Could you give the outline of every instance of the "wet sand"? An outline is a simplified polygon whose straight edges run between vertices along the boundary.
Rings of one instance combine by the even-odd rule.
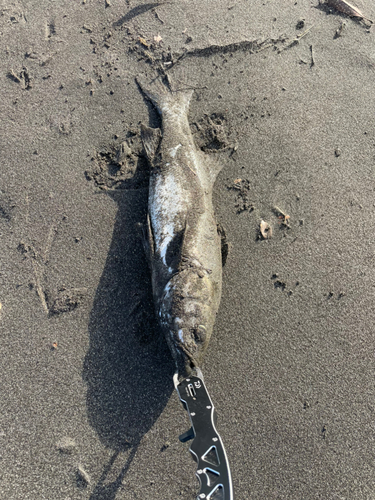
[[[0,10],[1,150],[0,189],[0,227],[1,285],[0,498],[9,500],[40,499],[130,500],[134,499],[193,500],[198,489],[194,463],[178,436],[188,428],[188,419],[172,387],[173,365],[168,349],[155,328],[149,272],[136,226],[146,215],[148,169],[139,139],[139,122],[157,126],[160,119],[136,86],[135,76],[151,77],[162,67],[179,86],[195,88],[189,119],[198,145],[224,165],[213,190],[217,219],[225,230],[230,251],[223,272],[223,296],[213,336],[202,370],[218,414],[218,426],[230,461],[237,500],[258,499],[372,499],[375,493],[374,450],[374,247],[375,69],[374,29],[311,1],[283,2],[232,0],[150,3],[133,0],[39,1],[3,0]],[[258,232],[262,219],[272,227],[272,237],[264,240]],[[375,6],[366,0],[358,7],[370,18],[375,18]]]

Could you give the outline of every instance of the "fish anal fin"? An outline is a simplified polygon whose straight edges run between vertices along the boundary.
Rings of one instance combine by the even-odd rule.
[[[146,153],[149,160],[153,159],[159,147],[162,135],[160,128],[152,128],[145,125],[141,123],[141,139]]]
[[[155,250],[154,245],[154,241],[149,214],[147,214],[147,219],[146,223],[138,223],[138,226],[140,229],[142,240],[143,245],[147,261],[151,270],[152,268],[152,264],[154,257],[154,252]]]

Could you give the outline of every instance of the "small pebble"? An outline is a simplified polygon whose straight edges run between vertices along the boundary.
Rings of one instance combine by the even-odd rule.
[[[167,441],[162,447],[161,450],[162,452],[166,450],[170,446],[170,442]]]
[[[56,445],[56,447],[61,453],[69,455],[75,454],[78,450],[77,444],[76,443],[73,439],[68,437],[63,437]]]
[[[304,28],[305,24],[305,20],[304,19],[300,19],[297,23],[296,25],[296,29],[299,30],[303,28]]]

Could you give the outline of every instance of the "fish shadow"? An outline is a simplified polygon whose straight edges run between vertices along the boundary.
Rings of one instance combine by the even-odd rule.
[[[112,239],[104,269],[97,289],[89,322],[89,347],[83,367],[83,378],[87,385],[86,405],[89,421],[103,444],[114,452],[90,498],[94,499],[109,500],[115,497],[117,491],[141,440],[159,417],[167,403],[173,390],[172,378],[174,366],[166,343],[158,332],[153,305],[150,275],[137,223],[145,221],[147,210],[147,189],[131,189],[111,192],[110,196],[117,202],[118,208]],[[118,453],[131,449],[128,459],[116,481],[103,487],[104,482]]]

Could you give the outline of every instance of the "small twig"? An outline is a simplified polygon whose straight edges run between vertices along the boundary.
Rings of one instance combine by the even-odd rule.
[[[189,87],[179,88],[173,91],[174,92],[183,92],[187,90],[195,90],[208,89],[208,87],[206,86],[200,86],[202,87],[194,86],[187,86]]]
[[[270,43],[268,44],[267,44],[261,47],[257,52],[260,52],[269,48],[275,45],[271,43]]]
[[[274,213],[275,211],[277,215],[283,215],[281,216],[285,217],[288,215],[278,207],[276,206],[274,206],[273,211],[274,209]]]
[[[8,72],[7,76],[12,80],[17,83],[22,83],[20,78],[12,69]]]
[[[49,256],[54,238],[57,232],[57,227],[55,224],[51,224],[47,235],[44,250],[40,255],[32,244],[26,244],[22,243],[22,253],[25,253],[30,258],[34,274],[35,287],[37,294],[39,297],[43,308],[47,315],[50,313],[46,298],[46,294],[43,287],[43,283],[45,280],[45,272]],[[29,206],[29,200],[27,195],[26,197],[27,209],[26,217],[28,220]]]
[[[310,68],[312,68],[315,64],[313,51],[313,47],[314,46],[310,45],[311,59]]]
[[[25,220],[27,226],[29,222],[29,197],[27,194],[25,199],[26,205],[26,211]]]
[[[36,290],[42,304],[42,306],[47,315],[49,314],[49,309],[46,300],[45,293],[41,285],[41,280],[40,280],[38,264],[34,257],[32,256],[31,258],[35,281]]]
[[[296,37],[299,40],[303,38],[303,37],[307,35],[307,33],[316,25],[312,25],[312,26]]]
[[[312,25],[311,27],[306,30],[302,33],[298,35],[285,47],[281,48],[278,52],[279,55],[282,51],[287,50],[295,46],[299,43],[301,39],[307,35],[315,25]]]
[[[189,50],[185,48],[183,53],[178,56],[176,60],[164,62],[164,65],[168,65],[168,70],[182,61],[185,57],[206,57],[218,54],[223,54],[232,53],[240,51],[245,51],[251,54],[256,53],[276,45],[280,42],[285,42],[285,37],[280,37],[276,40],[270,40],[268,39],[261,42],[246,40],[229,44],[219,45],[212,45],[202,48],[197,48]]]

